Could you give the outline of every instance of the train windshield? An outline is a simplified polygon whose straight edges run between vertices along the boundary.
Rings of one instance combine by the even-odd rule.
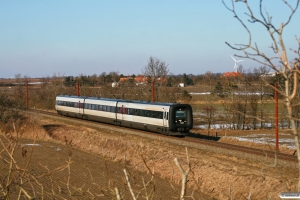
[[[186,118],[186,110],[180,109],[178,110],[176,110],[175,114],[176,112],[176,118]]]

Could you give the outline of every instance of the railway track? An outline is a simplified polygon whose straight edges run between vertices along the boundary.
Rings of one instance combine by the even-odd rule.
[[[270,158],[272,159],[277,158],[278,160],[282,160],[295,163],[297,162],[297,158],[295,155],[283,154],[285,153],[271,151],[242,146],[226,143],[218,142],[213,140],[200,138],[199,135],[194,135],[192,134],[188,136],[182,137],[177,137],[167,136],[155,133],[139,130],[123,127],[119,127],[114,125],[101,123],[92,121],[84,120],[84,121],[94,125],[103,125],[110,128],[119,129],[123,131],[126,130],[131,133],[138,135],[142,134],[144,135],[166,140],[176,141],[176,139],[178,143],[183,142],[188,143],[193,145],[191,146],[196,146],[205,145],[210,147],[233,151],[240,152],[252,155],[259,156],[263,158]],[[72,118],[67,117],[58,115],[56,112],[48,112],[48,111],[29,109],[30,112],[43,114],[49,116],[61,117],[78,121],[79,123],[82,122],[82,119]]]
[[[183,140],[195,143],[212,146],[219,148],[230,150],[243,152],[244,153],[253,154],[259,156],[270,158],[275,158],[275,157],[280,160],[284,160],[293,162],[297,162],[297,158],[295,155],[291,155],[278,152],[276,152],[268,150],[259,149],[248,147],[242,146],[226,143],[218,142],[211,140],[207,140],[201,139],[195,140],[195,137],[192,137],[186,136]]]

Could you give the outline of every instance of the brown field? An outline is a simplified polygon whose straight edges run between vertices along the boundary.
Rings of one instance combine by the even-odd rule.
[[[105,128],[96,129],[82,123],[61,122],[54,118],[42,118],[38,116],[33,116],[28,124],[19,128],[16,124],[17,130],[12,132],[20,136],[16,152],[16,160],[22,167],[30,160],[29,170],[35,174],[43,175],[42,183],[48,186],[44,187],[46,198],[59,199],[78,199],[82,198],[93,199],[116,199],[114,188],[118,187],[124,199],[131,199],[123,171],[124,168],[128,169],[135,193],[140,195],[140,199],[145,199],[146,191],[150,194],[154,184],[156,188],[153,199],[179,199],[181,177],[178,169],[174,163],[174,158],[178,157],[185,170],[187,167],[185,146],[171,143],[166,141],[160,141],[128,134]],[[274,160],[253,161],[247,157],[243,158],[225,154],[220,151],[201,150],[189,147],[188,152],[190,157],[191,171],[188,177],[188,184],[187,199],[248,199],[279,199],[279,192],[296,191],[298,172],[294,166],[274,165]],[[222,138],[218,141],[270,150],[275,148],[273,144],[256,144],[252,142],[243,142],[230,138],[225,138],[221,136],[238,136],[261,133],[271,133],[275,130],[249,130],[245,131],[235,130],[210,130],[210,135],[218,134]],[[204,95],[194,95],[190,103],[196,112],[209,99]],[[181,89],[190,92],[205,92],[210,88],[202,86],[190,86]],[[32,193],[41,194],[41,190],[38,184],[37,187],[25,188]],[[281,145],[279,151],[291,154],[295,151]],[[0,90],[13,93],[15,87],[3,86]],[[33,153],[29,154],[32,148],[29,144],[37,137],[36,143],[41,145],[33,147]],[[0,84],[11,84],[15,81],[11,79],[4,80],[0,78]],[[208,130],[193,129],[192,132],[206,135]],[[7,172],[7,168],[0,164],[1,168],[1,179]],[[4,159],[5,150],[2,144],[0,157]],[[22,143],[26,148],[27,156],[22,155]],[[150,184],[145,189],[142,182],[143,178]],[[154,172],[155,182],[151,181],[150,171]],[[32,82],[39,82],[41,79],[31,79]],[[8,143],[2,134],[1,141]],[[214,104],[221,106],[221,99]],[[12,191],[16,191],[19,189],[13,186]],[[34,89],[38,86],[29,86]],[[284,134],[289,132],[283,130]]]
[[[131,198],[124,180],[123,168],[127,168],[131,175],[132,185],[136,194],[144,189],[141,182],[143,177],[148,181],[150,180],[149,169],[154,172],[156,188],[154,199],[179,199],[181,175],[174,163],[174,157],[179,158],[183,168],[187,169],[185,146],[174,144],[164,141],[153,140],[105,128],[89,128],[84,122],[80,124],[64,121],[59,121],[53,118],[42,118],[34,115],[32,124],[21,131],[22,138],[32,138],[37,136],[36,144],[41,144],[41,147],[34,147],[34,153],[32,157],[32,166],[44,166],[39,173],[44,173],[48,170],[53,170],[59,166],[64,166],[71,158],[70,173],[72,187],[68,190],[68,170],[58,172],[53,174],[59,187],[54,187],[54,197],[75,199],[79,197],[91,198],[93,193],[95,199],[112,199],[115,194],[113,188],[117,186],[126,200]],[[297,171],[294,167],[274,166],[274,162],[265,160],[257,161],[252,161],[247,158],[239,158],[218,152],[187,148],[190,157],[191,171],[188,178],[188,194],[196,199],[245,199],[250,196],[254,199],[279,199],[279,193],[285,191],[295,191]],[[241,132],[234,131],[226,134],[243,134]],[[29,158],[29,153],[26,158],[20,158],[19,162],[24,162],[24,159]],[[21,140],[23,144],[32,142],[25,140]],[[71,141],[71,145],[66,145],[66,141]],[[32,151],[29,145],[26,150]],[[71,147],[72,156],[67,156],[71,153],[69,147]],[[21,155],[19,148],[16,154]],[[72,195],[68,194],[70,189]],[[237,141],[228,141],[234,143]]]

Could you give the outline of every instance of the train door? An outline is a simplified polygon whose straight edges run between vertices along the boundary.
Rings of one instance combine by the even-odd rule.
[[[121,123],[123,117],[122,113],[123,109],[123,105],[120,105],[120,102],[117,102],[116,105],[116,114],[115,118],[116,116],[115,123],[117,125],[121,125],[122,121]]]
[[[115,111],[115,122],[117,122],[118,117],[117,116],[119,111],[118,108],[118,101],[116,102]]]
[[[122,105],[122,109],[121,113],[122,117],[122,122],[124,119],[124,115],[125,109],[124,105]]]
[[[78,103],[78,112],[79,114],[83,114],[83,104],[80,100]]]
[[[167,110],[163,110],[163,125],[164,127],[168,127],[168,114]]]

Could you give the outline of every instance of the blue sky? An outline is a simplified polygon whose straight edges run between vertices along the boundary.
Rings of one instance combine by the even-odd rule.
[[[223,5],[221,0],[200,1],[196,0],[185,1],[173,0],[153,0],[149,1],[135,0],[122,1],[118,0],[56,0],[46,1],[30,0],[10,1],[0,0],[0,78],[8,78],[17,75],[33,77],[43,77],[57,75],[77,76],[81,74],[88,75],[106,73],[113,71],[126,75],[141,74],[151,55],[166,62],[171,73],[176,74],[202,74],[208,71],[215,73],[221,73],[233,70],[234,63],[230,55],[240,54],[226,46],[225,41],[232,43],[247,43],[247,33],[227,9]],[[300,11],[299,9],[284,33],[287,48],[298,48],[295,39],[295,35],[300,36]],[[275,25],[286,20],[288,11],[279,0],[265,0],[266,6],[269,12],[273,17]],[[264,29],[257,25],[249,25],[254,35],[254,41],[258,43],[262,51],[271,52],[267,47],[271,44]],[[241,63],[245,69],[261,66],[247,59]],[[258,0],[251,3],[256,4],[255,13],[258,7]],[[243,12],[242,7],[238,6],[236,8]],[[290,4],[295,4],[295,0],[290,0]]]

